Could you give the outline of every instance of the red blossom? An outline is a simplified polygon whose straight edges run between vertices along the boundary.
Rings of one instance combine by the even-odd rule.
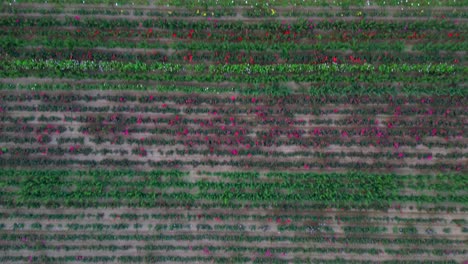
[[[203,252],[204,254],[209,255],[210,253],[209,249],[207,248],[209,247],[204,247]]]

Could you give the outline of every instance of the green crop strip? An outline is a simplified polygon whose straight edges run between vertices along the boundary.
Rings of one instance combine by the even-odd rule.
[[[157,6],[187,7],[192,8],[200,7],[199,8],[215,7],[219,6],[224,7],[247,6],[255,5],[256,8],[282,6],[290,6],[305,7],[310,6],[323,7],[336,6],[340,7],[359,6],[365,6],[367,2],[356,0],[340,0],[331,2],[327,0],[283,0],[257,1],[259,2],[240,0],[199,0],[195,1],[183,0],[154,0],[152,5]],[[462,1],[441,0],[435,1],[431,1],[417,0],[409,2],[394,0],[375,0],[371,2],[381,7],[390,6],[412,7],[443,6],[464,6]],[[49,3],[60,4],[95,4],[106,4],[112,6],[116,3],[123,5],[149,5],[149,0],[85,0],[48,0]],[[24,0],[21,2],[34,3],[43,3],[43,1],[35,0]]]
[[[466,198],[454,196],[442,197],[423,196],[407,196],[397,195],[402,186],[398,179],[408,177],[389,174],[384,175],[352,172],[342,174],[336,173],[327,174],[309,173],[290,173],[280,172],[261,174],[235,172],[227,173],[214,173],[213,177],[226,177],[237,182],[224,182],[202,181],[190,182],[188,173],[175,170],[142,172],[127,170],[106,171],[100,170],[75,171],[55,170],[23,170],[1,169],[3,187],[9,187],[17,191],[6,191],[1,194],[2,199],[7,200],[14,197],[16,203],[32,206],[78,206],[80,201],[91,206],[100,206],[100,199],[121,201],[123,205],[130,201],[141,206],[149,205],[150,200],[160,199],[177,200],[181,202],[190,203],[201,201],[209,201],[231,206],[239,202],[249,202],[255,204],[267,203],[277,207],[281,203],[325,203],[331,205],[351,204],[369,206],[379,204],[388,206],[393,202],[408,202],[415,201],[435,203],[442,201],[467,202]],[[461,184],[467,181],[467,175],[444,175]],[[179,192],[177,188],[184,188],[190,192]],[[167,192],[171,188],[175,188],[172,192]],[[267,180],[258,179],[265,176]]]
[[[312,25],[308,20],[301,18],[289,24],[291,31],[295,32],[306,31],[310,30],[310,26],[314,25],[314,29],[319,30],[374,30],[385,31],[400,30],[405,28],[409,31],[418,31],[426,29],[447,30],[461,30],[466,31],[468,25],[464,24],[456,24],[451,21],[445,20],[440,21],[433,19],[425,21],[413,21],[412,23],[392,21],[376,21],[363,19],[349,22],[341,20],[334,21],[322,20]],[[99,29],[113,29],[117,27],[125,27],[138,28],[140,21],[131,21],[120,18],[110,20],[106,19],[90,18],[77,20],[72,17],[66,17],[64,21],[60,19],[51,17],[37,18],[26,18],[19,21],[14,17],[4,17],[0,19],[0,26],[25,27],[42,27],[65,26],[76,26],[93,27]],[[173,20],[162,20],[146,19],[141,22],[144,27],[167,29],[178,31],[187,29],[200,30],[215,28],[211,21],[192,21],[172,19]],[[216,25],[216,30],[264,30],[275,31],[289,28],[280,21],[272,20],[253,24],[239,21],[232,22],[228,21],[222,21]]]
[[[331,83],[327,83],[322,85],[312,85],[307,89],[298,91],[294,91],[284,85],[272,83],[265,83],[261,86],[256,84],[252,85],[238,85],[234,84],[229,87],[218,87],[209,85],[201,86],[167,85],[129,84],[115,84],[103,82],[102,84],[77,84],[73,83],[51,84],[22,84],[0,83],[0,90],[62,91],[77,91],[96,90],[103,91],[107,90],[120,91],[140,91],[163,92],[202,93],[210,94],[229,93],[234,93],[257,96],[259,95],[286,96],[293,94],[307,94],[315,96],[320,96],[367,95],[394,95],[399,94],[420,96],[423,95],[439,95],[462,96],[468,96],[468,89],[461,89],[456,87],[452,87],[436,81],[432,83],[424,85],[416,85],[403,83],[398,87],[384,84],[368,82],[369,83],[359,83],[344,85],[339,85]]]

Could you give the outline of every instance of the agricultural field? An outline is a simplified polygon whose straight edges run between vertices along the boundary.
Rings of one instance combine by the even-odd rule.
[[[0,6],[0,263],[468,263],[468,63],[467,59],[468,7],[464,1],[454,0],[343,0],[111,0],[6,0]]]

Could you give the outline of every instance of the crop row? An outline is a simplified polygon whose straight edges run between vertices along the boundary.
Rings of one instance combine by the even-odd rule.
[[[278,97],[272,96],[251,96],[241,95],[235,96],[204,94],[187,94],[165,93],[150,91],[146,93],[137,93],[129,91],[123,92],[105,92],[100,90],[106,90],[115,85],[118,89],[129,89],[133,86],[121,86],[110,84],[84,84],[73,86],[69,84],[58,85],[48,84],[34,84],[30,85],[18,85],[19,91],[0,92],[2,102],[27,102],[36,101],[51,104],[66,104],[77,101],[84,103],[93,102],[100,100],[105,100],[107,104],[113,105],[117,103],[122,106],[128,103],[142,103],[147,104],[166,103],[166,106],[161,105],[160,109],[170,106],[174,103],[178,105],[195,106],[205,104],[216,106],[235,105],[240,109],[244,106],[259,106],[270,107],[278,104],[285,105],[293,109],[306,107],[311,108],[323,107],[327,105],[340,111],[347,108],[346,104],[356,105],[360,106],[355,113],[369,109],[373,110],[372,114],[397,112],[405,114],[422,112],[410,111],[412,106],[418,106],[414,109],[428,107],[437,108],[451,106],[455,109],[465,104],[467,100],[462,96],[450,96],[446,95],[440,96],[431,95],[419,96],[390,95],[384,96],[356,96],[352,95],[346,96],[333,96],[329,95],[317,96],[305,96],[301,94]],[[10,83],[1,85],[1,89],[17,89],[16,85]],[[375,113],[376,103],[386,106],[384,110]],[[49,90],[55,88],[59,90],[74,90],[57,92],[43,91],[34,90]],[[87,88],[97,91],[92,94],[86,91],[79,91]],[[132,108],[125,108],[125,111],[139,111]],[[337,107],[340,103],[345,105]],[[465,110],[458,113],[464,114]],[[167,86],[168,90],[173,86]],[[161,87],[157,84],[155,88]],[[148,90],[154,88],[150,86]]]
[[[99,61],[109,61],[113,60],[122,61],[141,61],[147,63],[151,61],[155,61],[173,63],[181,63],[185,61],[192,62],[204,62],[212,64],[224,64],[226,61],[232,64],[244,64],[252,61],[257,64],[264,65],[284,62],[293,64],[306,63],[316,64],[323,63],[326,58],[336,58],[338,62],[353,64],[362,64],[366,62],[371,64],[380,63],[386,64],[399,63],[425,63],[429,62],[436,63],[449,63],[459,61],[460,57],[457,53],[453,52],[441,54],[432,52],[422,53],[424,54],[414,53],[394,52],[390,51],[386,54],[382,54],[374,51],[370,52],[366,51],[357,51],[350,55],[344,55],[342,51],[325,51],[315,54],[310,54],[304,51],[298,51],[298,50],[286,52],[272,51],[274,50],[261,52],[255,51],[246,52],[242,51],[193,51],[181,49],[170,55],[164,52],[158,53],[153,53],[133,52],[129,49],[125,51],[116,51],[110,48],[107,50],[82,47],[84,48],[76,47],[70,53],[68,48],[58,48],[50,49],[43,46],[41,49],[21,48],[24,42],[16,40],[14,48],[6,52],[13,58],[23,59],[26,58],[33,58],[37,60],[44,60],[48,59],[61,60],[69,59],[70,57],[80,61],[88,60],[90,52],[93,59]],[[417,48],[422,46],[416,45]],[[452,48],[456,48],[455,44]]]
[[[131,221],[219,221],[228,223],[242,221],[257,221],[269,223],[286,223],[288,219],[293,222],[301,222],[306,221],[330,223],[335,223],[357,224],[364,223],[399,224],[436,225],[455,224],[459,226],[466,225],[468,221],[459,218],[448,221],[447,219],[431,215],[427,216],[421,213],[416,217],[386,216],[379,216],[359,215],[359,213],[345,212],[327,212],[331,215],[335,214],[335,216],[326,216],[321,212],[295,212],[285,211],[278,215],[270,214],[267,212],[256,214],[247,214],[240,212],[232,213],[214,213],[209,210],[202,211],[198,214],[194,212],[180,213],[113,213],[112,211],[104,213],[105,211],[95,213],[91,213],[85,210],[80,213],[68,213],[66,209],[61,213],[52,213],[18,212],[5,212],[0,213],[0,218],[2,221],[33,220],[38,221],[43,220],[54,221],[65,220],[70,221],[75,220],[80,221],[84,220],[87,222],[95,220],[102,221],[106,216],[113,221],[117,219],[122,222]]]
[[[155,6],[153,7],[162,6],[184,7],[195,8],[204,8],[212,6],[229,7],[240,7],[252,5],[252,2],[246,2],[242,0],[205,0],[187,3],[185,0],[157,0],[153,1],[141,0],[122,0],[117,3],[123,5],[134,5]],[[355,0],[347,1],[331,2],[324,0],[315,1],[309,0],[275,0],[270,3],[271,6],[277,6],[281,7],[288,6],[293,6],[306,7],[310,6],[315,7],[330,7],[337,6],[346,7],[355,6],[362,7],[367,5],[361,1]],[[423,6],[432,6],[436,7],[443,6],[463,6],[463,3],[454,2],[449,0],[444,0],[433,2],[428,2],[421,0],[414,1],[410,3],[402,2],[395,0],[376,0],[371,3],[380,7],[391,7],[395,6],[400,7]],[[49,0],[49,3],[54,4],[62,4],[66,3],[81,4],[91,5],[102,4],[112,6],[116,3],[114,0],[105,1],[89,0],[84,3],[80,0],[73,0],[69,1],[61,0]],[[42,1],[36,0],[26,0],[25,3],[43,3]],[[267,2],[259,4],[262,6],[268,6]]]
[[[314,23],[304,18],[298,19],[287,25],[281,21],[275,20],[263,20],[258,23],[243,23],[239,21],[219,20],[214,21],[210,19],[196,21],[173,19],[148,19],[136,20],[114,19],[110,20],[91,17],[84,19],[78,19],[75,17],[65,17],[65,20],[48,16],[40,17],[28,17],[23,19],[19,19],[14,16],[5,16],[0,19],[0,26],[23,27],[32,27],[30,26],[42,27],[73,26],[95,27],[99,29],[132,28],[138,28],[140,25],[146,28],[153,28],[177,30],[185,30],[189,29],[198,30],[204,30],[208,28],[215,28],[219,30],[263,30],[276,31],[279,29],[291,30],[291,32],[304,31],[310,30],[312,25],[314,29],[321,30],[356,30],[360,28],[363,30],[370,30],[387,31],[403,29],[410,31],[418,31],[426,29],[445,30],[465,30],[467,25],[454,23],[454,20],[446,19],[430,19],[422,21],[415,21],[408,23],[399,19],[380,21],[369,19],[359,19],[348,21],[339,19],[335,20],[324,19],[318,20]]]
[[[147,177],[129,182],[116,181],[95,177],[91,179],[65,177],[58,172],[53,174],[45,174],[39,171],[30,171],[30,176],[18,182],[7,180],[4,185],[10,191],[4,191],[1,197],[5,205],[11,202],[17,205],[27,205],[36,207],[41,204],[47,206],[51,204],[74,207],[85,201],[88,206],[100,206],[104,205],[103,201],[111,200],[118,201],[121,205],[136,203],[141,207],[153,205],[162,200],[170,200],[174,199],[188,203],[192,203],[196,201],[214,201],[225,205],[241,202],[255,205],[267,202],[277,206],[279,201],[285,202],[306,203],[313,202],[339,204],[361,204],[407,202],[416,201],[426,203],[453,202],[458,203],[466,203],[466,197],[452,194],[442,196],[418,195],[407,196],[398,194],[398,187],[396,178],[391,175],[378,175],[359,173],[335,174],[282,174],[281,183],[259,181],[254,179],[237,183],[197,181],[194,183],[183,181],[164,182],[159,175],[153,179]],[[458,175],[453,179],[461,184],[467,180],[463,175]],[[5,173],[12,175],[17,173],[8,169]],[[181,187],[186,191],[178,192]]]
[[[111,8],[104,9],[98,8],[63,9],[59,7],[55,7],[50,9],[30,8],[22,6],[14,7],[6,7],[0,8],[1,12],[12,14],[39,14],[46,15],[63,14],[86,15],[100,15],[125,17],[133,15],[139,17],[146,16],[155,17],[184,17],[188,18],[199,17],[217,18],[224,17],[231,17],[240,14],[245,17],[276,17],[280,16],[289,17],[325,17],[329,18],[334,17],[385,17],[389,16],[406,18],[407,17],[434,17],[461,18],[466,18],[467,14],[460,10],[455,9],[451,12],[447,12],[442,9],[427,7],[421,7],[416,9],[402,10],[392,10],[392,12],[384,8],[365,9],[356,7],[337,9],[329,9],[329,10],[317,8],[313,9],[288,10],[273,8],[261,8],[255,7],[246,9],[241,7],[231,8],[224,8],[212,7],[204,8],[200,13],[200,9],[183,9],[179,8],[166,11],[157,11],[138,8],[128,9],[124,7],[119,9]]]
[[[403,237],[393,238],[382,238],[366,237],[351,235],[346,237],[324,236],[277,236],[273,237],[256,235],[204,234],[156,234],[147,235],[147,234],[116,235],[110,234],[49,234],[45,233],[39,234],[34,234],[22,232],[15,233],[4,233],[0,234],[0,238],[5,241],[15,241],[22,237],[27,236],[28,240],[33,241],[39,241],[43,240],[48,241],[72,241],[76,240],[85,241],[101,241],[112,240],[131,241],[186,241],[199,241],[203,240],[216,241],[249,242],[257,242],[267,241],[301,243],[326,243],[331,241],[335,243],[347,244],[365,244],[402,245],[424,245],[428,246],[443,245],[463,245],[467,241],[462,239],[420,238]]]
[[[293,43],[300,47],[299,40],[303,44],[311,44],[322,45],[330,43],[336,45],[347,43],[357,45],[356,41],[365,41],[368,45],[370,40],[376,41],[376,47],[381,47],[381,41],[389,41],[397,43],[408,43],[429,44],[430,42],[459,44],[464,42],[463,28],[446,29],[438,31],[432,28],[421,28],[417,31],[408,31],[405,27],[393,30],[395,31],[376,30],[369,26],[363,25],[367,28],[358,28],[335,30],[324,28],[316,28],[317,24],[310,24],[308,31],[300,28],[294,31],[282,25],[278,28],[270,30],[257,29],[246,32],[241,31],[221,29],[216,26],[196,30],[188,28],[179,30],[164,28],[152,27],[148,29],[139,27],[135,28],[122,28],[110,30],[103,30],[98,28],[75,25],[76,27],[70,28],[63,25],[51,25],[51,27],[28,27],[35,35],[25,34],[25,29],[19,26],[17,20],[17,25],[9,28],[0,34],[6,37],[13,37],[22,39],[34,37],[42,37],[60,39],[68,38],[85,39],[95,43],[116,42],[120,43],[126,40],[134,42],[136,37],[148,43],[152,43],[156,40],[163,40],[167,43],[176,46],[185,40],[194,45],[201,45],[200,41],[221,42],[225,45],[232,43],[247,43],[259,45],[263,51],[268,49],[260,43],[265,42],[277,50],[282,46],[278,42],[286,46]],[[61,30],[50,32],[50,28]],[[4,39],[8,42],[13,39]]]
[[[152,251],[195,251],[224,252],[249,253],[258,253],[263,254],[268,251],[274,254],[280,254],[286,251],[290,254],[299,253],[354,253],[374,255],[386,254],[393,255],[428,254],[433,256],[458,255],[464,255],[468,251],[464,250],[430,249],[415,248],[409,249],[390,249],[386,248],[382,249],[370,248],[370,249],[346,247],[312,247],[308,248],[302,247],[283,247],[257,248],[238,246],[225,246],[225,247],[205,245],[199,246],[187,246],[157,245],[155,244],[143,246],[136,246],[126,245],[122,246],[114,245],[64,245],[58,246],[41,244],[43,245],[4,245],[0,246],[0,250],[5,251],[13,251],[28,250],[37,251],[41,250],[74,251],[80,250],[107,251],[113,252],[118,251],[136,250],[145,252]]]
[[[201,67],[198,73],[195,67],[193,71],[187,71],[190,67],[186,70],[182,67],[173,67],[169,64],[158,70],[151,71],[143,70],[128,69],[121,68],[116,71],[100,71],[99,65],[93,62],[85,63],[72,62],[64,61],[58,62],[50,60],[42,62],[25,62],[30,65],[18,66],[13,66],[8,62],[4,62],[2,69],[2,77],[6,78],[21,77],[62,77],[78,79],[92,74],[95,79],[136,81],[141,80],[183,82],[199,81],[200,82],[220,82],[227,81],[232,82],[255,83],[260,83],[264,82],[275,83],[291,81],[296,82],[348,82],[352,84],[362,82],[388,82],[392,81],[397,82],[434,82],[440,85],[452,85],[448,92],[456,94],[458,89],[456,83],[462,83],[465,79],[462,68],[455,74],[443,73],[433,74],[426,72],[387,73],[373,72],[359,72],[355,74],[348,72],[337,75],[338,71],[334,66],[328,65],[329,69],[316,74],[282,73],[269,76],[262,73],[253,73],[249,74],[249,68],[243,73],[221,73],[213,74],[206,71]],[[79,69],[73,65],[81,65]],[[61,67],[74,67],[67,69]],[[145,67],[145,64],[140,65]]]

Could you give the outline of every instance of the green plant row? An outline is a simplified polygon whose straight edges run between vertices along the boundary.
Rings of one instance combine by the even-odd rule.
[[[391,81],[403,83],[430,82],[443,86],[449,86],[452,94],[457,94],[464,93],[457,83],[467,82],[465,76],[459,74],[445,77],[429,75],[417,75],[371,74],[352,76],[342,75],[334,75],[330,73],[322,74],[296,75],[276,75],[272,76],[262,75],[194,75],[180,75],[163,74],[155,72],[151,74],[137,73],[129,74],[124,72],[103,74],[94,72],[93,77],[97,80],[115,80],[138,81],[151,81],[178,82],[190,82],[194,81],[203,82],[232,82],[248,84],[274,83],[291,82],[320,82],[327,84],[335,82],[348,83],[347,90],[339,92],[345,94],[353,94],[353,85],[361,83],[391,82]],[[76,79],[89,78],[90,72],[63,72],[56,68],[55,72],[40,71],[36,71],[16,72],[18,71],[1,72],[0,76],[4,78],[28,77],[32,76],[42,78],[46,77],[59,78],[67,78]],[[325,91],[321,88],[319,92]],[[373,94],[377,94],[374,89]],[[320,96],[326,94],[316,94]]]
[[[191,8],[219,6],[224,7],[247,6],[253,5],[257,7],[292,6],[299,7],[315,6],[326,7],[337,6],[341,7],[360,6],[366,6],[366,2],[355,0],[343,0],[331,2],[326,0],[277,0],[253,2],[242,0],[201,0],[197,1],[181,0],[157,0],[152,2],[154,6],[164,6],[187,7]],[[446,0],[429,1],[419,0],[408,2],[393,0],[374,0],[371,4],[383,7],[387,6],[408,7],[431,6],[464,6],[462,2]],[[148,5],[149,0],[108,0],[104,1],[100,0],[87,0],[85,4],[98,4],[115,5],[116,2],[120,4],[125,4],[129,5],[134,4]],[[82,4],[83,0],[49,0],[48,3],[67,4],[73,3],[78,4]],[[25,0],[22,2],[35,3],[43,3],[43,0]]]
[[[257,96],[262,95],[285,96],[297,93],[301,93],[316,96],[331,96],[348,95],[352,94],[357,95],[394,95],[399,94],[419,96],[424,95],[439,95],[462,96],[468,96],[468,90],[441,84],[438,82],[423,86],[403,83],[398,87],[390,85],[383,85],[375,83],[358,83],[346,85],[340,85],[329,83],[321,85],[314,85],[307,89],[298,91],[292,91],[289,87],[282,85],[266,83],[262,85],[235,85],[230,87],[208,86],[161,85],[133,84],[116,84],[104,82],[100,84],[76,84],[72,83],[46,84],[24,84],[0,83],[0,90],[19,90],[42,91],[78,91],[97,90],[104,91],[108,90],[121,91],[140,91],[163,92],[179,92],[191,94],[196,93],[206,93],[210,94],[229,93],[234,93]]]
[[[66,49],[70,51],[74,49],[81,48],[93,49],[97,47],[106,48],[129,48],[152,49],[170,49],[194,51],[200,50],[203,51],[219,51],[227,52],[231,51],[272,52],[281,52],[281,56],[287,56],[291,50],[298,51],[316,50],[318,52],[334,50],[339,51],[350,50],[360,52],[371,50],[376,51],[402,52],[406,45],[402,42],[382,42],[378,43],[366,42],[356,42],[352,43],[338,42],[328,42],[313,44],[279,43],[255,42],[242,42],[238,43],[228,42],[218,42],[218,43],[202,41],[196,42],[175,42],[170,44],[145,40],[138,41],[118,40],[93,40],[81,37],[77,38],[67,37],[63,39],[59,38],[52,39],[46,36],[36,36],[36,37],[25,39],[9,37],[1,38],[0,43],[5,50],[21,49],[27,47],[41,46],[43,48]],[[467,47],[465,43],[442,43],[438,44],[419,44],[414,49],[421,49],[427,51],[434,51],[436,48],[441,50],[452,51],[464,50]]]
[[[73,26],[93,27],[97,29],[106,30],[120,28],[139,28],[140,24],[146,28],[156,28],[173,30],[177,31],[182,30],[188,30],[192,29],[196,31],[208,29],[245,31],[243,30],[266,30],[275,32],[279,30],[288,30],[295,32],[309,31],[312,27],[316,30],[367,30],[388,31],[405,29],[409,32],[419,32],[426,29],[433,29],[441,31],[449,30],[466,31],[468,25],[464,24],[456,24],[449,20],[440,20],[432,19],[424,21],[413,21],[410,23],[396,19],[393,21],[378,21],[367,19],[362,19],[353,21],[337,20],[333,21],[323,20],[313,23],[306,19],[301,18],[287,24],[276,20],[268,20],[257,23],[244,23],[241,21],[218,21],[216,24],[211,21],[205,20],[195,21],[172,19],[161,19],[157,20],[153,19],[146,19],[141,21],[135,20],[128,20],[123,18],[113,19],[89,18],[77,19],[74,17],[65,17],[65,20],[48,16],[40,18],[27,18],[19,19],[13,16],[9,16],[0,18],[0,26],[23,27],[40,27]]]
[[[39,241],[43,240],[50,241],[71,241],[78,240],[88,241],[92,240],[97,241],[104,241],[108,240],[113,241],[117,240],[126,241],[145,241],[149,242],[160,241],[200,241],[204,240],[213,241],[240,242],[258,243],[265,241],[271,242],[271,237],[260,235],[230,234],[189,234],[165,234],[161,233],[157,234],[92,234],[88,233],[82,234],[67,234],[37,233],[33,234],[20,231],[16,233],[1,233],[0,238],[4,241],[18,241],[18,236],[27,235],[31,241]],[[390,238],[374,237],[364,237],[361,235],[351,235],[344,237],[310,236],[312,235],[300,236],[274,236],[275,242],[308,243],[329,243],[331,241],[335,243],[346,244],[374,244],[412,246],[416,245],[435,246],[441,246],[462,245],[467,242],[463,239],[451,239],[436,237],[425,238],[408,236],[406,237],[394,237]]]
[[[24,14],[39,13],[44,15],[57,14],[99,15],[128,16],[132,14],[136,16],[181,17],[221,17],[236,16],[237,12],[235,8],[225,7],[207,8],[197,9],[195,8],[183,10],[165,11],[146,11],[143,9],[135,9],[133,11],[111,8],[113,9],[86,9],[82,8],[69,11],[59,8],[47,9],[6,7],[0,8],[0,12],[15,14]],[[340,10],[321,11],[311,10],[295,10],[281,11],[274,8],[262,8],[254,7],[242,13],[245,17],[277,17],[280,15],[287,17],[325,17],[329,18],[334,17],[385,17],[391,14],[384,8],[369,10],[357,7],[351,8],[344,8]],[[441,10],[434,10],[430,7],[424,7],[422,8],[415,8],[408,10],[404,10],[398,11],[392,14],[393,17],[427,17],[440,16],[444,15],[449,18],[467,18],[468,14],[460,10],[455,9],[448,13]]]
[[[1,198],[6,200],[14,196],[17,204],[41,204],[45,205],[54,200],[58,201],[63,206],[71,206],[73,202],[86,200],[96,202],[102,199],[113,199],[117,201],[130,199],[142,205],[151,200],[160,199],[176,199],[182,201],[189,201],[203,200],[229,204],[241,201],[254,203],[265,202],[276,204],[280,201],[313,202],[360,204],[371,204],[376,202],[390,204],[394,202],[409,202],[414,201],[435,203],[446,200],[460,202],[467,201],[462,197],[452,196],[442,197],[398,195],[397,176],[350,172],[345,174],[289,173],[280,172],[265,174],[269,178],[275,177],[281,179],[281,183],[268,182],[255,178],[237,183],[221,182],[199,181],[192,183],[187,179],[179,178],[184,173],[177,171],[134,172],[126,170],[116,170],[115,175],[133,176],[131,182],[115,181],[112,171],[93,170],[89,171],[76,171],[52,170],[48,171],[34,170],[20,170],[2,169],[2,174],[7,177],[1,186],[10,189],[18,184],[22,187],[17,191],[9,191],[2,193]],[[188,191],[197,188],[197,194],[172,191],[168,193],[169,188],[183,188]],[[240,173],[238,177],[245,178],[244,174]]]
[[[38,71],[65,72],[89,72],[114,73],[118,72],[127,73],[145,73],[158,71],[165,74],[190,73],[197,74],[206,74],[216,76],[228,74],[233,75],[245,74],[265,76],[263,75],[292,74],[334,74],[332,75],[351,73],[358,75],[369,73],[374,73],[385,75],[392,74],[415,73],[432,76],[437,75],[441,75],[468,74],[468,67],[454,65],[445,63],[437,64],[383,64],[376,66],[366,63],[361,65],[359,64],[293,64],[265,65],[251,64],[217,65],[191,64],[163,63],[158,62],[154,63],[134,62],[106,61],[101,61],[51,60],[39,60],[32,59],[28,60],[3,60],[0,68],[6,72]]]

